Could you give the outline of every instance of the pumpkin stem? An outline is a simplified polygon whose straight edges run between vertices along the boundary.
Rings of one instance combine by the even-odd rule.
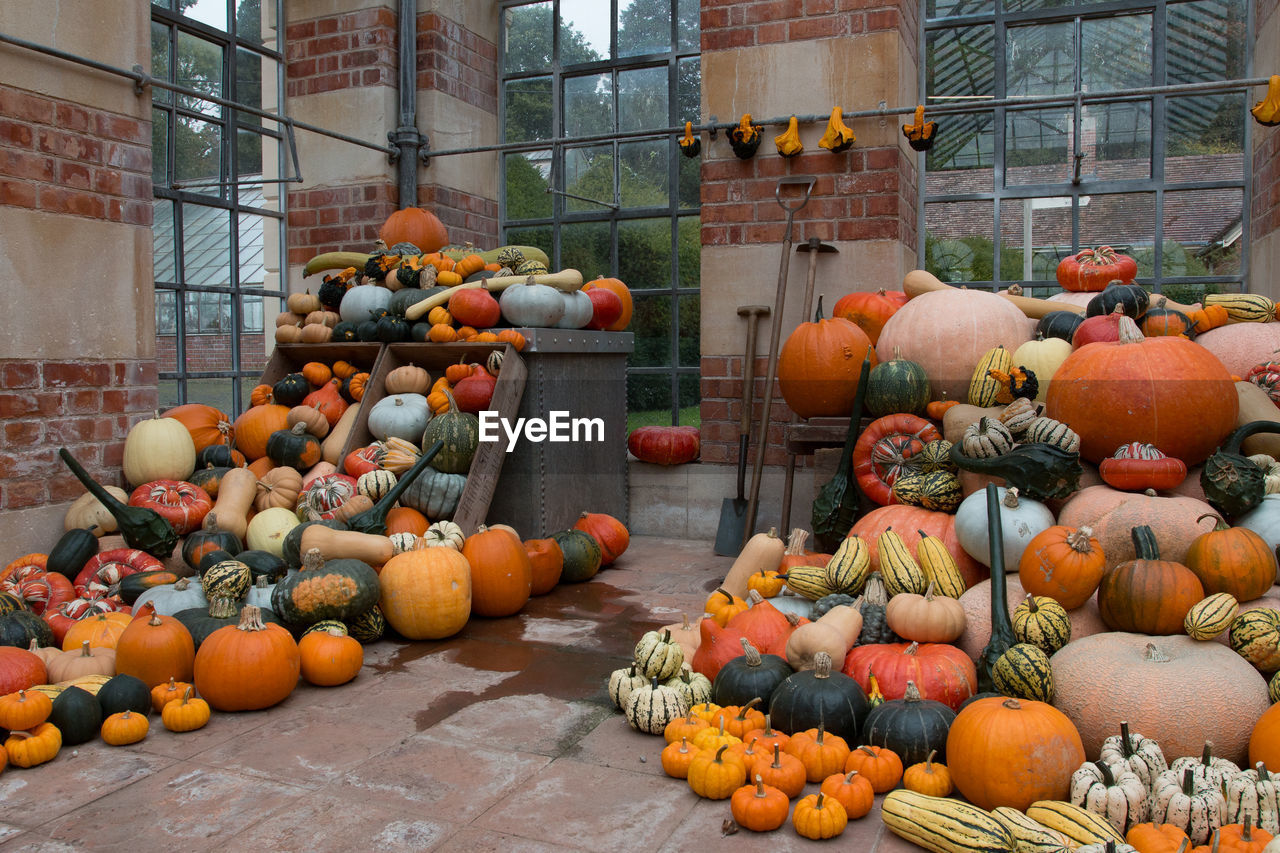
[[[904,701],[909,703],[922,701],[922,697],[917,686],[913,680],[908,680],[906,688],[904,692]]]
[[[1104,786],[1109,788],[1115,786],[1115,778],[1109,766],[1104,761],[1096,761],[1095,765],[1101,773],[1102,779]]]
[[[815,678],[825,679],[830,677],[831,673],[832,661],[828,652],[824,651],[819,651],[814,658],[814,674]]]
[[[722,763],[723,756],[724,752],[729,748],[727,744],[719,747],[716,753],[714,760],[715,763]]]
[[[774,759],[770,767],[773,769],[781,769],[780,756],[780,746],[775,741],[774,748]]]
[[[81,649],[81,657],[91,657],[92,655],[90,643],[89,641],[83,641]]]
[[[925,772],[930,775],[934,773],[933,766],[933,760],[937,750],[931,750],[926,758],[925,767]]]
[[[859,771],[853,770],[847,773],[844,778],[844,784],[848,785],[852,783],[853,778],[859,774]],[[932,758],[933,753],[931,753]]]
[[[1121,721],[1120,725],[1121,729],[1121,747],[1122,755],[1127,759],[1133,756],[1137,750],[1133,749],[1128,721]],[[1156,649],[1153,644],[1147,644],[1147,659],[1150,659],[1150,653]]]
[[[756,789],[755,798],[763,799],[767,796],[764,787],[762,776],[758,774],[755,775]]]
[[[1270,777],[1264,763],[1260,761],[1256,764],[1256,768],[1258,775],[1259,782],[1266,782],[1270,781]]]
[[[1121,310],[1122,315],[1118,322],[1118,341],[1122,344],[1134,344],[1143,342],[1145,338],[1134,320],[1128,316],[1124,316]],[[1122,307],[1117,305],[1118,310]]]
[[[1211,518],[1215,520],[1215,525],[1214,532],[1230,529],[1230,527],[1217,513],[1206,513],[1199,516],[1196,520],[1197,524],[1205,518]]]
[[[301,569],[304,571],[319,570],[323,568],[324,562],[320,550],[316,548],[312,548],[303,555]]]
[[[1170,658],[1152,643],[1148,643],[1144,651],[1144,660],[1151,662],[1169,662]]]
[[[748,711],[752,710],[754,706],[762,701],[760,697],[753,697],[750,701],[741,707],[736,718],[739,721],[745,721]]]
[[[913,656],[917,654],[918,648],[919,645],[917,641],[913,641],[907,649],[902,653]]]
[[[1002,505],[1007,508],[1014,509],[1018,508],[1019,504],[1018,499],[1018,491],[1017,487],[1010,486],[1006,490],[1005,494],[1002,499]]]
[[[1252,828],[1253,818],[1251,814],[1246,814],[1241,835],[1241,840],[1247,844],[1252,843]]]
[[[1040,609],[1038,604],[1035,599],[1035,596],[1028,592],[1024,600],[1028,610],[1032,614],[1037,613]]]
[[[784,554],[794,556],[804,556],[804,548],[809,532],[801,528],[793,528],[788,538],[788,543]]]
[[[1212,751],[1213,745],[1211,741],[1206,741],[1203,750],[1201,760],[1201,764],[1206,767],[1210,767],[1212,764]]]
[[[239,623],[237,626],[238,630],[245,631],[263,631],[266,627],[262,619],[261,610],[258,606],[248,605],[242,609]]]
[[[743,637],[739,641],[744,650],[745,662],[747,666],[755,667],[762,665],[762,658],[759,651],[755,648],[747,638]]]
[[[163,624],[159,614],[157,614],[152,608],[151,617],[147,624],[152,627],[160,626]]]
[[[1190,768],[1185,768],[1182,783],[1182,792],[1188,797],[1192,796],[1194,789],[1194,785],[1193,770]]]
[[[1092,529],[1086,526],[1082,526],[1066,536],[1066,541],[1069,547],[1078,552],[1083,553],[1087,553],[1092,550],[1090,542],[1093,533]]]
[[[1003,706],[1012,710],[1020,710],[1021,707],[1019,702],[1013,698],[1006,698],[1002,704]]]
[[[1151,528],[1146,525],[1140,525],[1131,529],[1131,538],[1135,547],[1137,559],[1142,560],[1160,560],[1160,554],[1158,544]]]

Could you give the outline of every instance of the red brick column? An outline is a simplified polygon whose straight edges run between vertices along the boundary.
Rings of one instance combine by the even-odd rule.
[[[1253,176],[1251,220],[1252,238],[1256,240],[1280,230],[1280,132],[1275,129],[1255,128],[1255,133],[1265,134],[1261,144],[1255,145],[1253,153]],[[1259,274],[1271,278],[1273,271],[1256,271],[1254,275]]]

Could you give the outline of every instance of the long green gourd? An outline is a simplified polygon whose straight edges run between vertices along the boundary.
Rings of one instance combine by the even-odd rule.
[[[443,447],[443,440],[434,443],[377,503],[373,507],[358,514],[347,520],[348,529],[368,534],[386,535],[386,517],[402,493],[426,468]]]
[[[996,692],[992,677],[992,671],[999,658],[1017,642],[1008,608],[1000,498],[996,484],[989,483],[986,487],[991,577],[991,638],[977,662],[978,678],[978,692]]]
[[[123,503],[90,477],[83,468],[65,448],[59,448],[59,456],[81,483],[104,505],[117,521],[120,533],[129,546],[159,559],[169,558],[180,538],[170,523],[156,512],[148,508],[131,506]]]

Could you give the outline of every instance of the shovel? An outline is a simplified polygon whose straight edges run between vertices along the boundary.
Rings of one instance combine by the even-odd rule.
[[[743,385],[737,477],[737,498],[726,498],[723,503],[714,549],[715,554],[723,556],[737,556],[743,543],[748,505],[745,495],[745,477],[748,449],[752,423],[755,348],[759,318],[769,316],[771,310],[765,305],[749,305],[738,307],[738,314],[747,318],[747,328],[743,372]]]

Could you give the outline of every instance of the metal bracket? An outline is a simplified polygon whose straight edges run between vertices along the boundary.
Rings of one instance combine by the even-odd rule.
[[[142,96],[150,84],[151,77],[141,65],[136,64],[131,67],[134,77],[134,87],[135,95]]]
[[[718,121],[718,117],[715,115],[710,115],[708,119],[709,124],[711,125],[708,132],[710,140],[716,140],[718,133],[717,127]]]

